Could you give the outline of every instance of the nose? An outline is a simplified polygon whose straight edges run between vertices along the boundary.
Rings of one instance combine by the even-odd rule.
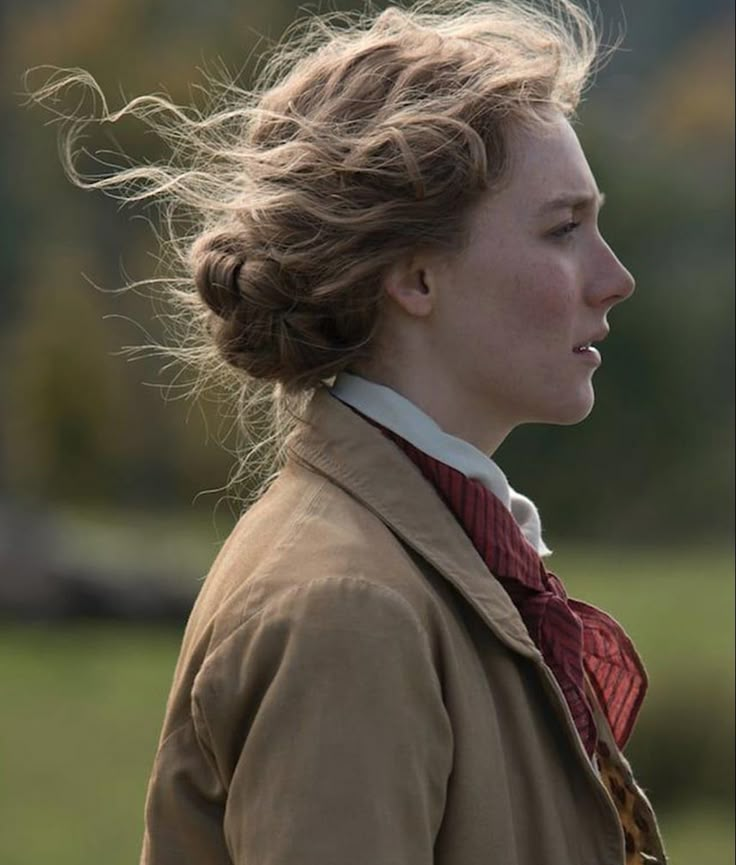
[[[602,250],[596,274],[597,278],[592,281],[593,302],[610,308],[627,299],[633,294],[636,285],[634,277],[621,262],[608,244],[601,237]]]

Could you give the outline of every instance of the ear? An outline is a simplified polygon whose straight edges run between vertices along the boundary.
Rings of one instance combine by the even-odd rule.
[[[434,308],[437,300],[435,282],[432,271],[421,258],[412,256],[394,264],[384,273],[383,286],[387,296],[401,311],[410,316],[420,318],[428,316]]]

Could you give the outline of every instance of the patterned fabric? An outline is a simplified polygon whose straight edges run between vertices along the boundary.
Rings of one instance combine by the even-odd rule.
[[[593,756],[597,740],[597,730],[592,710],[585,693],[585,671],[604,712],[620,749],[629,737],[646,691],[646,674],[633,644],[615,620],[595,607],[568,597],[559,579],[545,569],[542,559],[524,538],[514,518],[497,497],[481,484],[422,452],[393,432],[366,418],[399,446],[433,484],[465,530],[493,574],[499,579],[517,608],[532,638],[558,681],[588,755]]]
[[[599,737],[596,747],[595,762],[602,782],[608,791],[612,801],[618,812],[624,840],[626,865],[664,865],[666,857],[660,845],[656,819],[651,805],[644,792],[637,783],[625,757],[616,747],[612,734],[591,686],[590,679],[586,675],[586,693],[595,714]]]
[[[645,851],[652,849],[652,839],[657,836],[653,818],[645,806],[645,799],[630,773],[614,761],[610,750],[605,743],[599,742],[596,749],[596,755],[600,776],[610,795],[618,811],[624,837],[626,860],[626,865],[646,865],[663,861]]]

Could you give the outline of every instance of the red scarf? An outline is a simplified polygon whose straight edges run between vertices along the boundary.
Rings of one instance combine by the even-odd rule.
[[[479,482],[425,454],[393,432],[366,418],[380,429],[402,449],[435,487],[466,532],[491,572],[501,583],[519,612],[531,637],[558,681],[586,750],[591,757],[598,743],[595,722],[585,691],[584,677],[586,673],[610,725],[615,740],[621,749],[630,736],[647,688],[646,673],[632,642],[615,619],[595,607],[568,597],[560,580],[545,569],[542,559],[524,537],[514,517],[498,498]]]

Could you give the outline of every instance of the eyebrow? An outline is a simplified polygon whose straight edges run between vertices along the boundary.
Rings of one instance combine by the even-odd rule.
[[[564,194],[556,197],[542,204],[538,211],[540,216],[550,212],[563,209],[576,209],[584,207],[597,206],[598,210],[604,205],[606,197],[603,192],[597,191],[595,195],[581,194]]]

